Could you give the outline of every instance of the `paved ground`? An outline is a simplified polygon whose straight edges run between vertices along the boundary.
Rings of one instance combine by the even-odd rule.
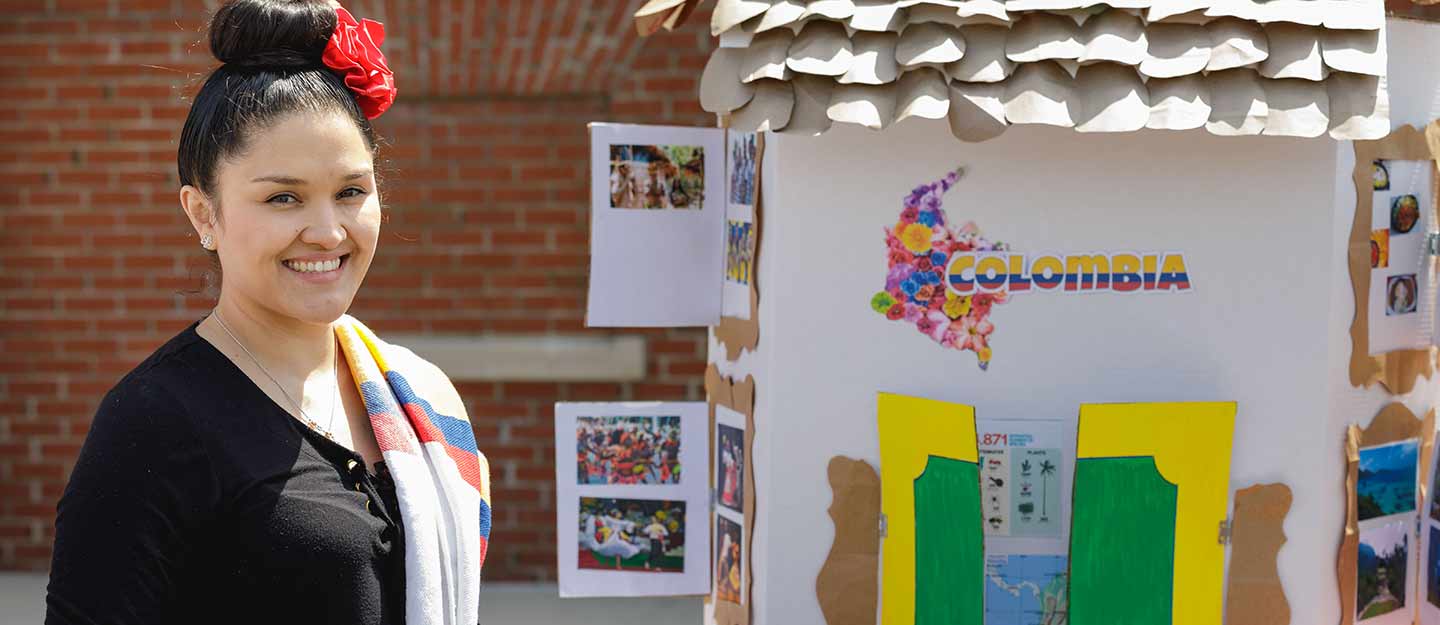
[[[481,624],[490,625],[675,625],[699,624],[701,620],[701,600],[697,598],[599,599],[559,599],[554,585],[487,583],[481,595]],[[0,625],[38,625],[43,622],[46,576],[42,574],[0,572]]]

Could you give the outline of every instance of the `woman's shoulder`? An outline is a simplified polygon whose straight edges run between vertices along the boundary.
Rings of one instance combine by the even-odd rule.
[[[365,330],[384,356],[388,369],[398,374],[419,398],[428,402],[442,414],[468,420],[459,392],[447,374],[437,365],[403,345],[389,341],[375,333],[357,319],[347,314],[341,317],[341,322],[354,323]]]
[[[131,415],[140,413],[149,420],[178,417],[184,413],[184,398],[201,390],[197,384],[196,366],[203,340],[195,331],[196,321],[165,342],[117,381],[106,393],[97,409],[97,420],[109,415]]]

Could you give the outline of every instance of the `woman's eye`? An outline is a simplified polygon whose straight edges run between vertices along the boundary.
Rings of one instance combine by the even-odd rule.
[[[368,193],[362,188],[352,187],[342,191],[341,196],[342,198],[351,197],[362,197]],[[346,195],[352,191],[356,192],[354,194]]]
[[[298,198],[293,195],[288,193],[284,193],[272,197],[265,202],[270,203],[279,203],[283,204],[288,203],[294,203],[292,202],[279,202],[277,201],[283,198],[287,198],[296,202],[298,202]]]

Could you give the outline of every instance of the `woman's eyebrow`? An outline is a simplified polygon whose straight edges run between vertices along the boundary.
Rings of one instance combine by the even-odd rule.
[[[299,178],[281,175],[269,175],[255,178],[250,182],[272,182],[284,185],[302,185],[307,184],[305,180]],[[371,174],[373,170],[367,169],[354,171],[344,176],[342,180],[347,181],[359,179],[367,176]]]

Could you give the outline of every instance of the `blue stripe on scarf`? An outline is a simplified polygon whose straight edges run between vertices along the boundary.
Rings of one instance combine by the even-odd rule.
[[[384,373],[401,404],[414,404],[420,406],[430,420],[443,435],[446,443],[464,451],[478,455],[478,446],[471,425],[466,421],[438,413],[428,401],[418,397],[408,382],[399,372],[391,370]]]

